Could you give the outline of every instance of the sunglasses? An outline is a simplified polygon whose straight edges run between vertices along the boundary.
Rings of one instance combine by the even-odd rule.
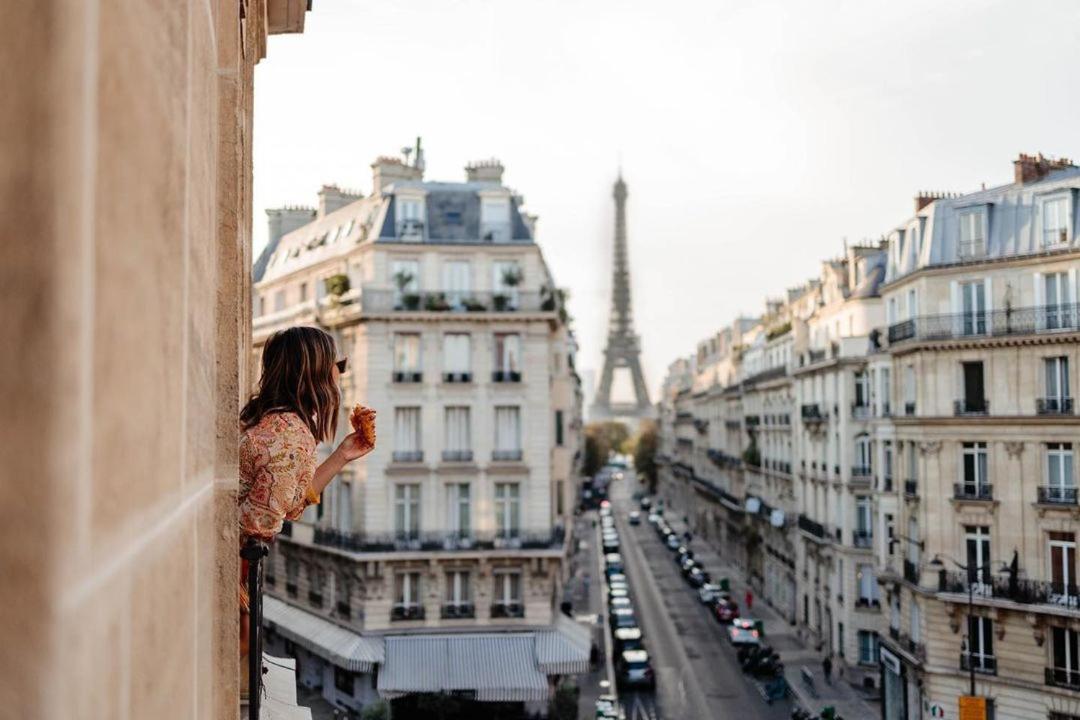
[[[345,374],[348,369],[348,357],[346,357],[336,361],[335,364],[340,374]]]

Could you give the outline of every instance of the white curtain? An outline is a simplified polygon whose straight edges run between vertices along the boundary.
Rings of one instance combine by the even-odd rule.
[[[395,334],[394,366],[396,372],[420,372],[420,335],[411,333],[407,334]]]
[[[395,486],[395,528],[398,533],[408,534],[410,537],[414,537],[419,533],[420,485],[404,484]]]
[[[470,335],[466,333],[449,333],[444,336],[443,352],[444,360],[444,372],[458,374],[471,372],[471,348]]]
[[[496,344],[496,354],[495,363],[497,371],[506,372],[520,372],[521,364],[521,350],[520,335],[516,334],[496,334],[495,338]]]
[[[445,411],[445,448],[449,451],[459,452],[471,450],[470,412],[468,407],[447,407]]]
[[[466,483],[455,483],[448,486],[448,527],[451,532],[467,535],[471,532],[471,498],[470,485]]]
[[[443,266],[443,285],[447,298],[452,305],[460,303],[471,295],[471,263],[467,261],[455,260],[445,262]]]
[[[396,408],[395,413],[394,444],[394,450],[401,452],[413,452],[421,450],[420,407],[407,407],[405,408]]]
[[[505,451],[521,450],[520,437],[520,409],[516,407],[497,407],[495,417],[496,422],[495,443],[496,450]]]
[[[520,486],[516,483],[498,483],[495,487],[496,526],[499,536],[516,536],[520,528]]]

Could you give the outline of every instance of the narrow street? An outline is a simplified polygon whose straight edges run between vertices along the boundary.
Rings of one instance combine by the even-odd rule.
[[[705,718],[751,720],[781,720],[790,716],[790,703],[779,701],[767,706],[752,682],[742,673],[725,635],[725,627],[714,620],[705,606],[698,601],[697,594],[682,578],[672,560],[671,552],[661,544],[652,527],[643,519],[639,526],[630,526],[626,514],[636,506],[631,497],[635,488],[632,481],[613,483],[610,492],[635,607],[658,678],[657,694],[628,694],[622,699],[630,720],[653,717],[671,719]]]

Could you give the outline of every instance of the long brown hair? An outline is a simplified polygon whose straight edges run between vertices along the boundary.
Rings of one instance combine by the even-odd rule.
[[[257,393],[251,397],[240,413],[241,426],[245,430],[259,423],[265,415],[277,412],[294,412],[305,422],[315,439],[321,442],[333,439],[336,433],[340,403],[340,394],[333,377],[333,370],[336,359],[336,348],[332,336],[319,328],[301,326],[286,329],[273,334],[265,344],[262,357],[262,370]]]

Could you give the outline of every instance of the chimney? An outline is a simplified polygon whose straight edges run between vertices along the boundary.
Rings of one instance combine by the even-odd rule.
[[[923,209],[939,199],[946,199],[958,196],[954,193],[942,192],[921,191],[914,197],[915,205],[915,213],[917,214]]]
[[[318,194],[319,201],[318,212],[318,217],[322,218],[340,208],[363,197],[361,193],[341,190],[337,185],[331,184],[327,185],[323,185]]]
[[[1018,159],[1014,161],[1014,183],[1022,185],[1044,179],[1051,171],[1072,167],[1073,163],[1067,158],[1050,159],[1040,154],[1034,155],[1019,154]]]
[[[313,208],[298,206],[287,206],[282,208],[267,209],[269,237],[268,246],[274,246],[281,237],[313,221],[316,216],[316,212]]]
[[[504,167],[497,159],[492,158],[488,160],[479,161],[471,163],[465,167],[466,175],[467,182],[489,182],[501,184]]]

